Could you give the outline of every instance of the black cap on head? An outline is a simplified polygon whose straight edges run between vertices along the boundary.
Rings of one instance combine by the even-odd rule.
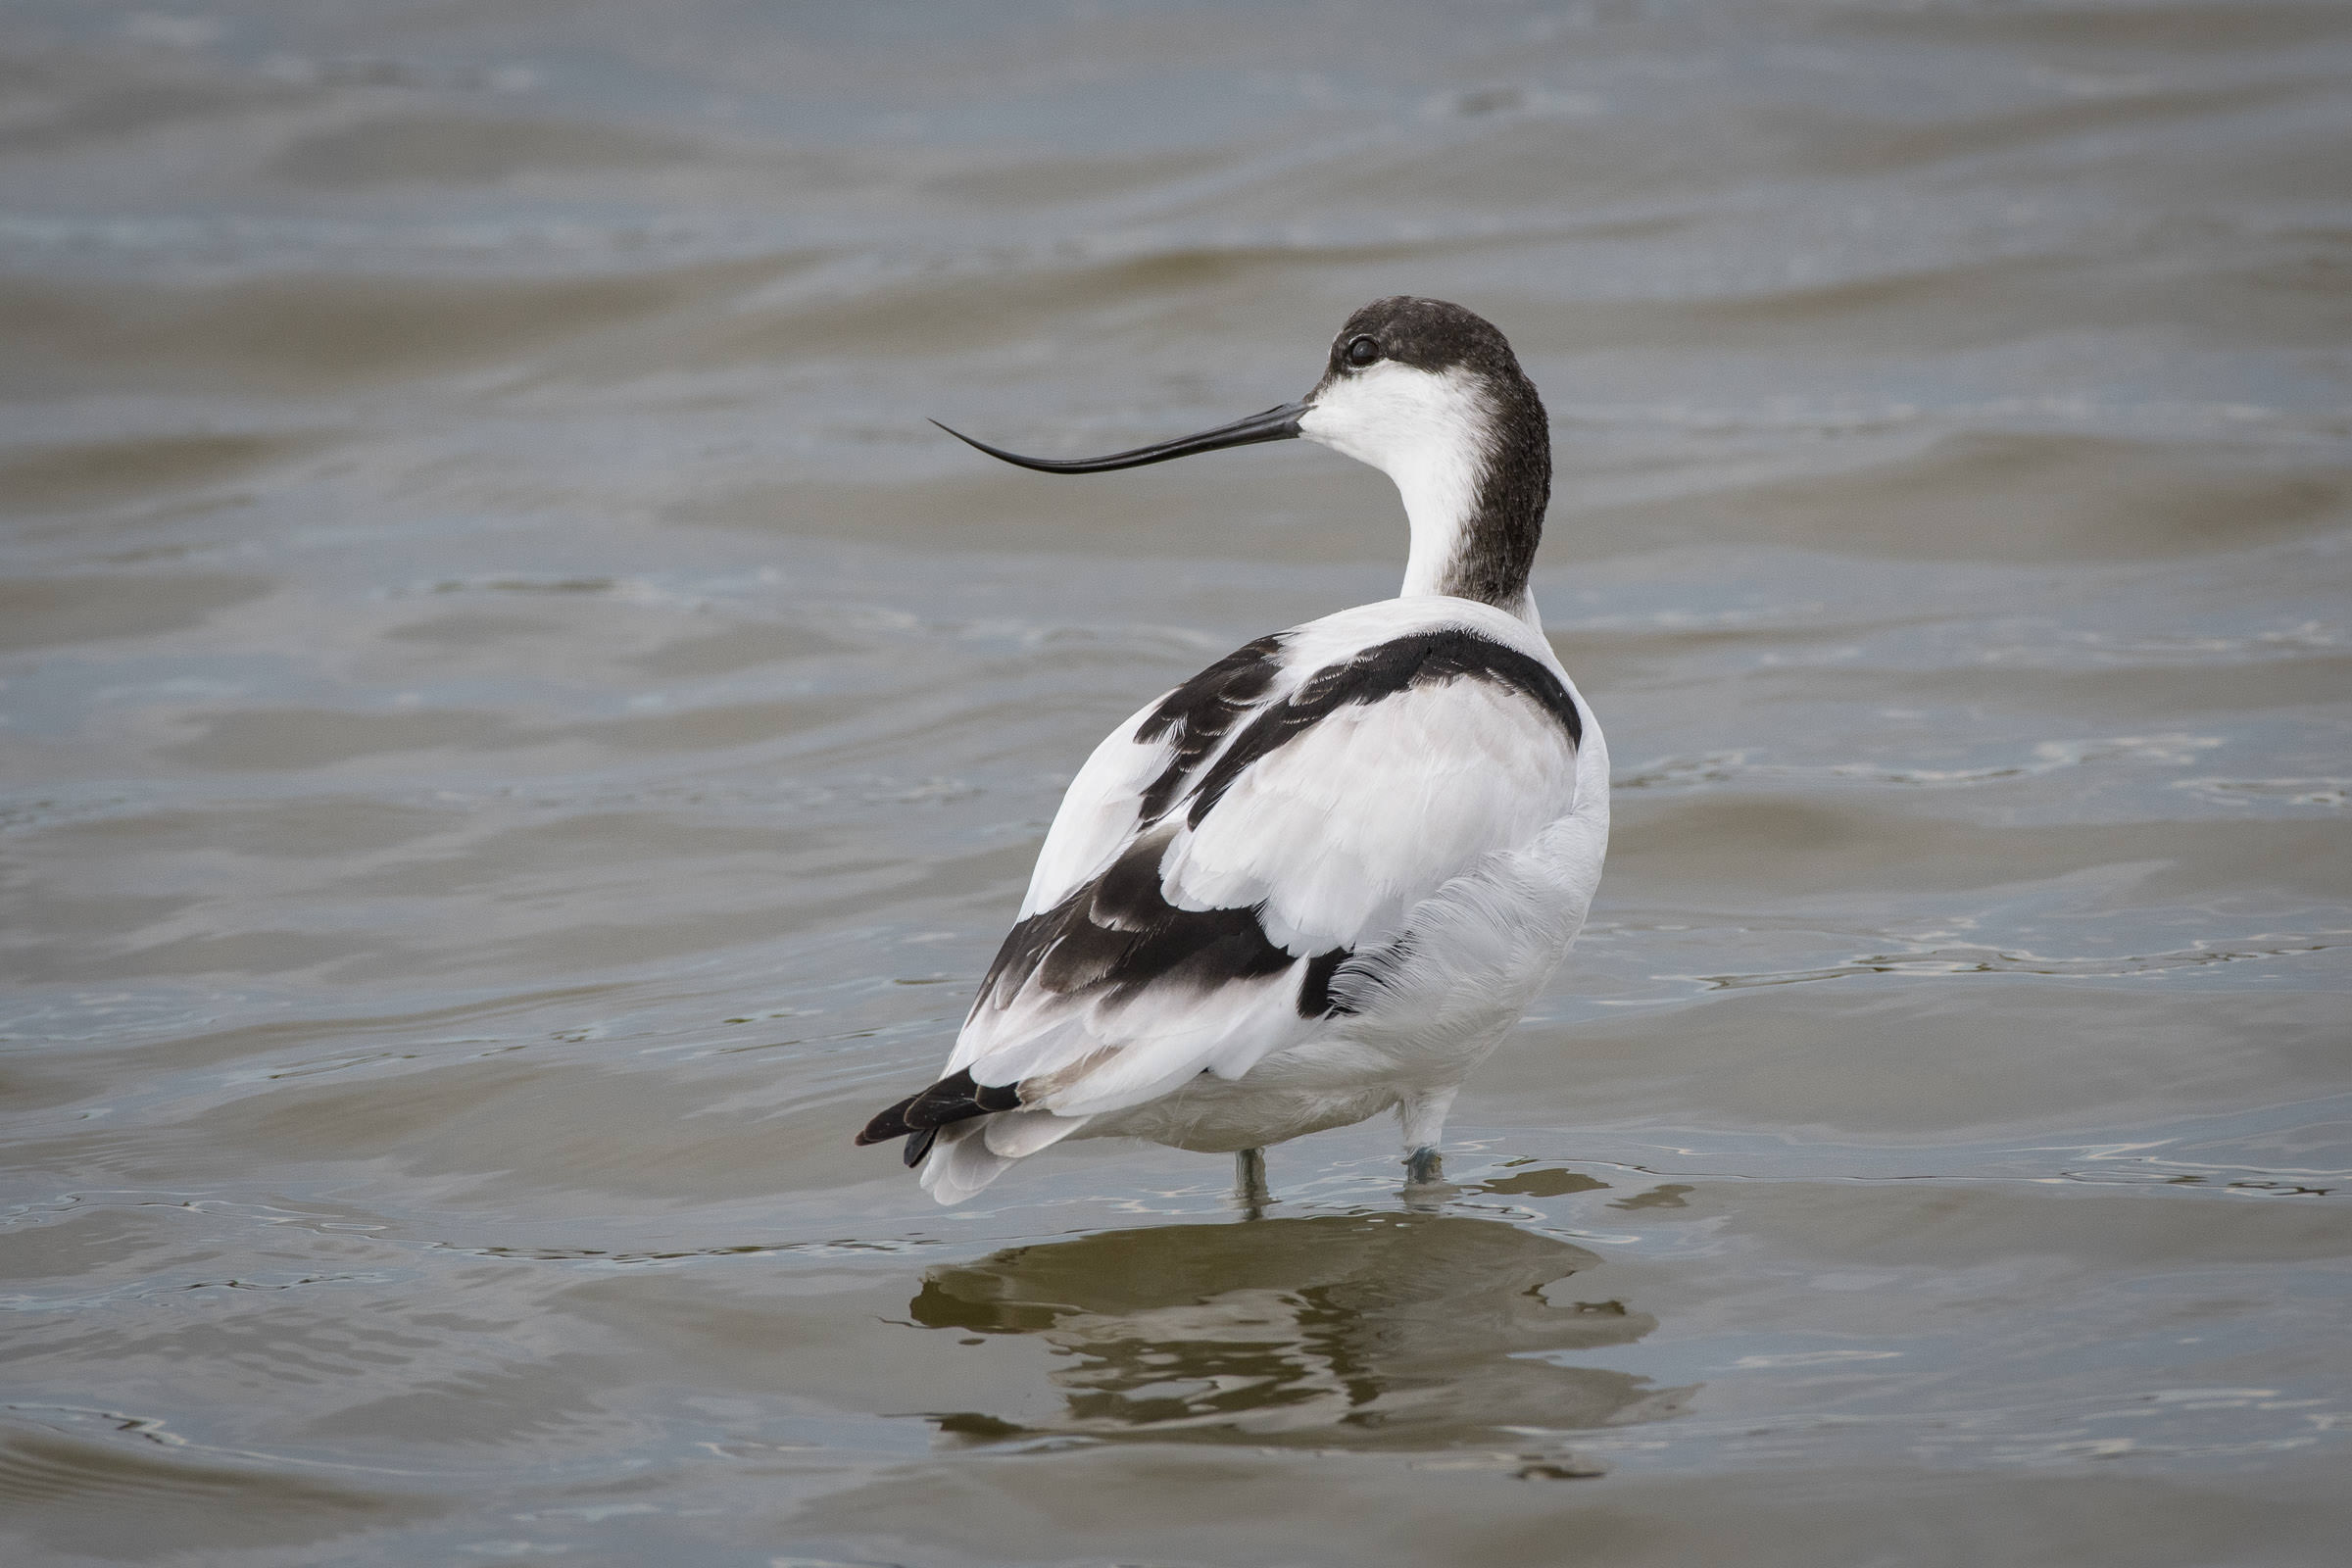
[[[1398,295],[1373,301],[1354,312],[1333,341],[1328,373],[1335,376],[1387,360],[1431,372],[1456,368],[1507,380],[1523,374],[1507,340],[1489,320],[1460,306],[1444,300]]]

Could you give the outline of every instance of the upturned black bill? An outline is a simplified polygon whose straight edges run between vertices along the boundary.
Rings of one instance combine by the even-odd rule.
[[[1299,421],[1309,407],[1303,403],[1289,403],[1217,428],[1165,442],[1093,459],[1052,460],[1024,456],[979,441],[933,420],[941,429],[980,451],[1010,464],[1039,471],[1057,473],[1087,473],[1140,466],[1220,449],[1299,437]]]

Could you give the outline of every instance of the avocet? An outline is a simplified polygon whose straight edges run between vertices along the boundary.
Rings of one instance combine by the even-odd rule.
[[[1539,397],[1501,332],[1470,310],[1401,295],[1357,310],[1334,339],[1323,377],[1303,399],[1200,434],[1097,459],[1043,461],[951,434],[1003,461],[1054,474],[1109,471],[1251,443],[1304,437],[1383,470],[1400,491],[1411,538],[1399,595],[1256,639],[1146,705],[1101,743],[1070,784],[1039,856],[1026,896],[936,1082],[875,1115],[858,1143],[906,1139],[905,1159],[941,1203],[968,1199],[1020,1159],[1067,1138],[1135,1137],[1193,1151],[1237,1153],[1244,1192],[1263,1193],[1263,1147],[1396,1111],[1409,1185],[1439,1180],[1442,1126],[1461,1085],[1520,1016],[1577,937],[1602,871],[1608,829],[1608,759],[1599,726],[1544,635],[1529,585],[1550,488],[1548,425]]]

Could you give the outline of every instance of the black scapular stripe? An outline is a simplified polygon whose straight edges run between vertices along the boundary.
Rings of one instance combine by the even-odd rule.
[[[1283,637],[1276,633],[1252,641],[1211,664],[1169,694],[1134,731],[1134,741],[1147,745],[1165,737],[1174,745],[1172,760],[1142,796],[1139,820],[1150,823],[1165,813],[1180,796],[1186,780],[1263,695],[1280,672]]]
[[[1400,637],[1365,650],[1347,662],[1329,665],[1305,681],[1295,694],[1262,711],[1210,767],[1193,794],[1187,819],[1197,828],[1243,772],[1343,707],[1374,703],[1418,686],[1467,678],[1484,680],[1527,695],[1560,723],[1573,744],[1582,744],[1581,716],[1563,682],[1535,658],[1463,628],[1448,628]]]

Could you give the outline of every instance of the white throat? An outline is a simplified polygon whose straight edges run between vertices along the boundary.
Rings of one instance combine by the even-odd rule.
[[[1411,541],[1399,598],[1441,595],[1468,547],[1487,464],[1494,440],[1493,408],[1476,379],[1456,368],[1433,372],[1389,361],[1320,387],[1298,425],[1301,435],[1381,470],[1396,483],[1407,515]],[[1538,624],[1532,595],[1525,595],[1523,606],[1505,607],[1531,625]]]

